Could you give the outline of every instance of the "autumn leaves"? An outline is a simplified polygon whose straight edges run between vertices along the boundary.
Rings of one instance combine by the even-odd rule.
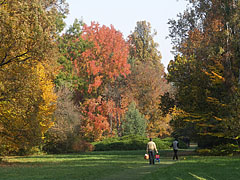
[[[121,32],[116,30],[113,26],[109,27],[92,22],[89,26],[78,20],[63,34],[59,34],[63,29],[63,20],[67,11],[65,1],[13,0],[1,0],[0,5],[1,21],[0,38],[1,45],[0,50],[0,140],[1,154],[16,153],[29,153],[35,147],[42,148],[46,143],[50,143],[49,137],[55,137],[60,133],[55,131],[61,123],[74,129],[73,139],[77,139],[76,142],[90,142],[99,140],[105,137],[128,134],[127,130],[128,119],[133,111],[137,113],[143,124],[141,132],[145,132],[154,136],[160,136],[169,134],[169,119],[162,115],[160,108],[160,96],[170,88],[164,77],[164,68],[161,62],[161,55],[157,48],[157,44],[154,42],[150,24],[144,21],[138,22],[134,32],[125,40]],[[63,117],[58,115],[60,106],[69,102],[77,114],[73,122],[70,116]],[[65,91],[70,94],[69,100],[61,100],[62,97],[56,98],[64,88],[69,90]],[[131,113],[128,109],[132,103],[131,109]],[[136,117],[134,121],[139,121]]]

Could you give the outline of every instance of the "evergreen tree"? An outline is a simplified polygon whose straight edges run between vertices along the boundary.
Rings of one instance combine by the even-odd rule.
[[[139,111],[136,107],[136,106],[135,102],[132,102],[129,106],[128,110],[125,115],[125,120],[122,125],[123,131],[123,135],[131,135],[129,134],[140,135],[145,136],[146,126],[146,120],[142,114]]]

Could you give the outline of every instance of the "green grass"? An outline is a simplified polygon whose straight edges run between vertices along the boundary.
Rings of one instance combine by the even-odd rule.
[[[174,179],[179,180],[192,180],[196,179],[203,180],[236,180],[240,178],[240,161],[239,157],[202,157],[195,156],[191,157],[184,157],[187,159],[183,159],[173,165],[166,167],[159,168],[158,170],[154,172],[148,177],[143,179],[149,180],[153,180],[157,179],[166,180]]]
[[[145,151],[120,151],[96,152],[77,154],[55,155],[34,156],[22,157],[5,157],[2,163],[0,163],[0,179],[9,180],[88,180],[122,180],[126,179],[133,180],[146,180],[152,179],[161,180],[182,180],[193,180],[197,179],[202,180],[206,179],[209,180],[237,180],[240,176],[240,157],[201,157],[193,155],[191,150],[180,152],[180,161],[175,161],[171,160],[172,151],[168,150],[159,152],[161,155],[161,162],[153,166],[148,165],[147,161],[143,159]]]

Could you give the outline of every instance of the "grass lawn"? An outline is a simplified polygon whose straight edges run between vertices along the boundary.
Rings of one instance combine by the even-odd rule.
[[[151,179],[155,180],[193,180],[197,179],[202,180],[206,179],[209,180],[238,180],[240,177],[240,157],[204,157],[194,156],[191,152],[185,151],[180,152],[180,161],[175,161],[171,160],[171,156],[172,152],[170,151],[160,151],[161,158],[161,162],[153,166],[148,165],[147,161],[143,159],[145,151],[124,151],[96,152],[77,154],[35,156],[23,157],[5,157],[2,163],[0,163],[0,179],[9,180],[88,180],[122,180],[127,179],[132,180],[136,179],[137,180],[147,180]]]

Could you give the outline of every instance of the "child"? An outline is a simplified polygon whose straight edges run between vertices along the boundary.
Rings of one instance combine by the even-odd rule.
[[[160,155],[157,154],[155,157],[156,161],[160,163]]]

